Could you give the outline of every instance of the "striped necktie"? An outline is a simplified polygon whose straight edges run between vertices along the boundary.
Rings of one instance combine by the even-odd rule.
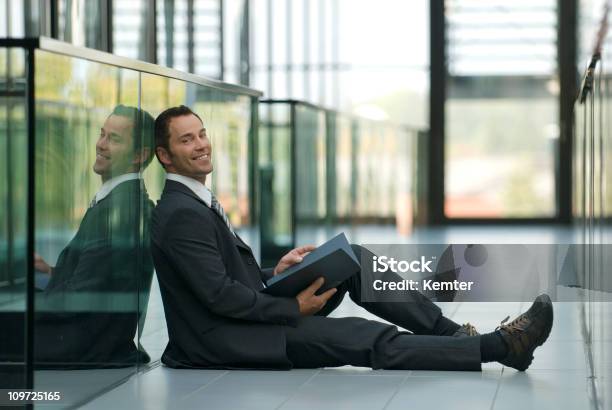
[[[236,235],[231,225],[227,216],[222,207],[215,196],[214,196],[211,191],[211,207],[224,222],[230,231],[235,237]]]

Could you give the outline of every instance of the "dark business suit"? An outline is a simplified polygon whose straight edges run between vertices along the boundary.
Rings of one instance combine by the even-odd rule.
[[[104,198],[86,212],[74,237],[61,253],[45,291],[36,294],[35,338],[35,351],[36,363],[41,367],[83,368],[121,367],[149,361],[148,355],[134,345],[134,338],[138,323],[143,326],[153,272],[153,266],[147,240],[143,243],[142,238],[148,238],[148,224],[153,206],[141,180],[128,180],[119,184]]]
[[[221,218],[185,185],[168,179],[161,199],[154,210],[151,226],[151,250],[161,289],[169,334],[169,343],[162,357],[162,362],[171,367],[196,368],[276,368],[337,366],[347,364],[380,368],[425,369],[455,369],[478,370],[480,366],[479,338],[456,338],[440,336],[418,336],[398,331],[397,327],[359,318],[330,318],[324,317],[339,304],[346,293],[357,303],[380,317],[420,334],[431,334],[435,324],[441,313],[438,307],[416,291],[409,295],[410,303],[361,303],[359,273],[340,285],[336,294],[318,315],[301,317],[296,298],[275,297],[261,293],[262,281],[269,278],[270,272],[260,269],[249,247],[232,234]]]

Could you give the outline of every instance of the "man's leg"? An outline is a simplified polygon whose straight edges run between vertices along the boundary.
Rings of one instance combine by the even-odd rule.
[[[416,335],[406,332],[401,332],[394,326],[361,318],[330,318],[319,316],[310,316],[299,320],[297,327],[285,327],[287,346],[287,356],[296,368],[307,368],[330,367],[348,365],[370,367],[376,369],[450,370],[481,370],[480,337],[470,337],[458,338],[446,336],[436,336]]]
[[[553,324],[553,306],[548,295],[539,295],[530,308],[511,322],[503,325],[493,332],[478,336],[455,337],[449,336],[416,335],[406,332],[401,332],[394,326],[359,318],[329,318],[322,316],[310,316],[301,318],[296,327],[285,327],[287,356],[294,366],[306,368],[343,365],[366,366],[379,369],[479,370],[481,362],[496,361],[520,371],[526,370],[532,362],[534,350],[545,342],[549,335]]]
[[[397,293],[400,298],[395,302],[362,302],[361,272],[358,272],[338,286],[337,292],[317,315],[326,316],[334,310],[341,302],[347,292],[354,302],[368,311],[385,320],[419,335],[451,335],[459,328],[458,324],[443,316],[441,309],[425,296],[417,291],[408,290]],[[361,259],[362,252],[370,252],[359,245],[352,245],[353,250],[358,259]]]

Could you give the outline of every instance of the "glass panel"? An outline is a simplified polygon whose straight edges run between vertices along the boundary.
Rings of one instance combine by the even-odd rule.
[[[106,1],[102,0],[57,0],[58,20],[58,39],[79,46],[83,46],[98,49],[105,49],[108,45],[105,36],[105,28],[103,22],[105,19]]]
[[[193,92],[188,92],[188,83],[154,75],[141,73],[141,109],[155,117],[167,108],[184,104],[188,105],[193,99]],[[157,275],[155,275],[152,282],[147,318],[142,331],[140,342],[143,347],[150,355],[153,361],[160,359],[168,341],[168,334],[165,320],[162,300]],[[150,196],[155,204],[160,198],[164,187],[165,171],[155,158],[143,174],[144,180]]]
[[[26,288],[27,206],[28,202],[27,181],[28,176],[27,159],[28,139],[26,126],[25,67],[26,52],[21,49],[12,49],[0,48],[0,204],[0,253],[0,325],[3,329],[0,333],[0,378],[3,388],[25,388],[26,376],[25,358]]]
[[[238,230],[243,238],[252,222],[252,214],[249,201],[249,140],[251,108],[251,99],[246,96],[234,96],[209,88],[198,86],[194,110],[200,115],[205,122],[208,134],[214,149],[214,161],[215,169],[210,178],[211,186],[229,219],[233,227]]]
[[[446,0],[447,12],[449,69],[445,155],[445,214],[449,217],[553,217],[556,213],[555,193],[554,156],[558,142],[558,82],[556,78],[556,45],[557,3],[553,0],[523,0],[501,4],[471,0]]]
[[[280,103],[261,103],[260,108],[260,124],[258,149],[260,173],[262,249],[262,264],[267,265],[275,264],[281,256],[293,247],[294,241],[292,183],[292,149],[290,104]]]
[[[71,389],[67,404],[77,402],[110,386],[134,372],[136,365],[150,362],[149,354],[138,345],[137,328],[144,323],[148,294],[153,272],[147,237],[149,215],[153,206],[139,173],[152,158],[152,118],[140,114],[138,107],[139,76],[137,72],[38,50],[36,56],[36,208],[35,265],[36,269],[35,356],[36,362],[35,389],[55,392],[77,383],[80,389]],[[72,369],[88,369],[78,372],[57,372]]]
[[[376,200],[379,187],[377,181],[376,168],[380,163],[377,157],[377,148],[379,143],[376,139],[376,131],[372,122],[360,118],[357,122],[356,133],[354,143],[354,150],[355,172],[356,178],[353,183],[355,184],[355,211],[353,215],[358,218],[377,217],[377,209]]]
[[[585,244],[579,248],[578,261],[579,272],[577,284],[587,289],[584,293],[584,313],[581,317],[588,336],[587,346],[591,361],[591,377],[596,380],[604,380],[610,376],[610,368],[604,364],[611,361],[609,341],[612,336],[612,322],[610,318],[612,307],[609,297],[612,290],[612,276],[609,267],[612,263],[612,256],[609,250],[612,239],[610,226],[612,219],[612,195],[610,173],[607,168],[612,160],[612,132],[610,127],[612,78],[608,67],[612,58],[612,33],[601,30],[601,24],[609,25],[608,2],[595,0],[578,2],[579,8],[578,44],[579,48],[577,64],[583,75],[597,48],[597,36],[603,32],[607,34],[601,43],[600,58],[592,75],[593,85],[584,102],[575,104],[576,133],[574,143],[574,179],[573,196],[574,228],[579,242]],[[610,407],[612,400],[609,389],[601,389],[596,392],[596,400],[604,407]]]
[[[157,42],[157,56],[159,64],[213,78],[220,78],[221,39],[220,34],[220,2],[216,0],[200,1],[177,0],[173,1],[156,0]],[[193,55],[196,49],[198,55]]]
[[[112,4],[113,10],[113,54],[128,57],[145,61],[152,61],[146,50],[148,43],[148,39],[147,34],[150,33],[147,29],[146,25],[147,21],[147,13],[153,13],[146,0],[113,0]]]
[[[259,254],[259,232],[253,217],[251,181],[254,177],[251,173],[252,166],[249,159],[252,133],[251,117],[253,105],[250,97],[236,95],[215,89],[160,76],[142,73],[141,109],[155,116],[169,108],[184,105],[188,106],[202,119],[213,149],[212,154],[214,170],[206,180],[206,184],[215,194],[236,231],[251,247],[255,255]],[[154,361],[160,358],[167,343],[168,337],[158,282],[154,278],[149,306],[152,311],[144,327],[141,343],[151,354]],[[160,197],[164,187],[165,172],[157,160],[143,174],[152,199],[156,202]]]
[[[335,123],[336,153],[335,159],[336,175],[335,183],[336,195],[336,207],[335,212],[338,217],[345,218],[351,214],[353,206],[352,185],[352,122],[350,118],[341,114],[337,114]]]
[[[399,127],[395,129],[397,136],[396,166],[393,171],[393,178],[395,185],[395,216],[398,233],[405,236],[409,235],[412,232],[414,211],[416,200],[415,194],[416,192],[416,155],[417,131]]]
[[[311,243],[323,243],[328,236],[325,223],[326,211],[327,204],[326,197],[326,138],[325,115],[324,110],[299,104],[295,104],[295,167],[296,177],[294,189],[296,190],[296,244]]]

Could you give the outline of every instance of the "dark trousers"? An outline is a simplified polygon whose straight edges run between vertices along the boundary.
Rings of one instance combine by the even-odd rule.
[[[330,367],[348,365],[370,367],[376,369],[453,370],[481,370],[480,337],[455,337],[434,335],[434,328],[437,321],[442,315],[441,309],[418,291],[402,291],[403,302],[361,302],[361,275],[359,271],[340,285],[337,292],[317,315],[301,318],[296,328],[285,327],[288,358],[296,368]],[[377,316],[409,331],[398,331],[397,327],[376,321],[353,317],[341,318],[326,318],[342,301],[346,293],[358,305]],[[353,249],[359,258],[364,249],[354,244]]]

